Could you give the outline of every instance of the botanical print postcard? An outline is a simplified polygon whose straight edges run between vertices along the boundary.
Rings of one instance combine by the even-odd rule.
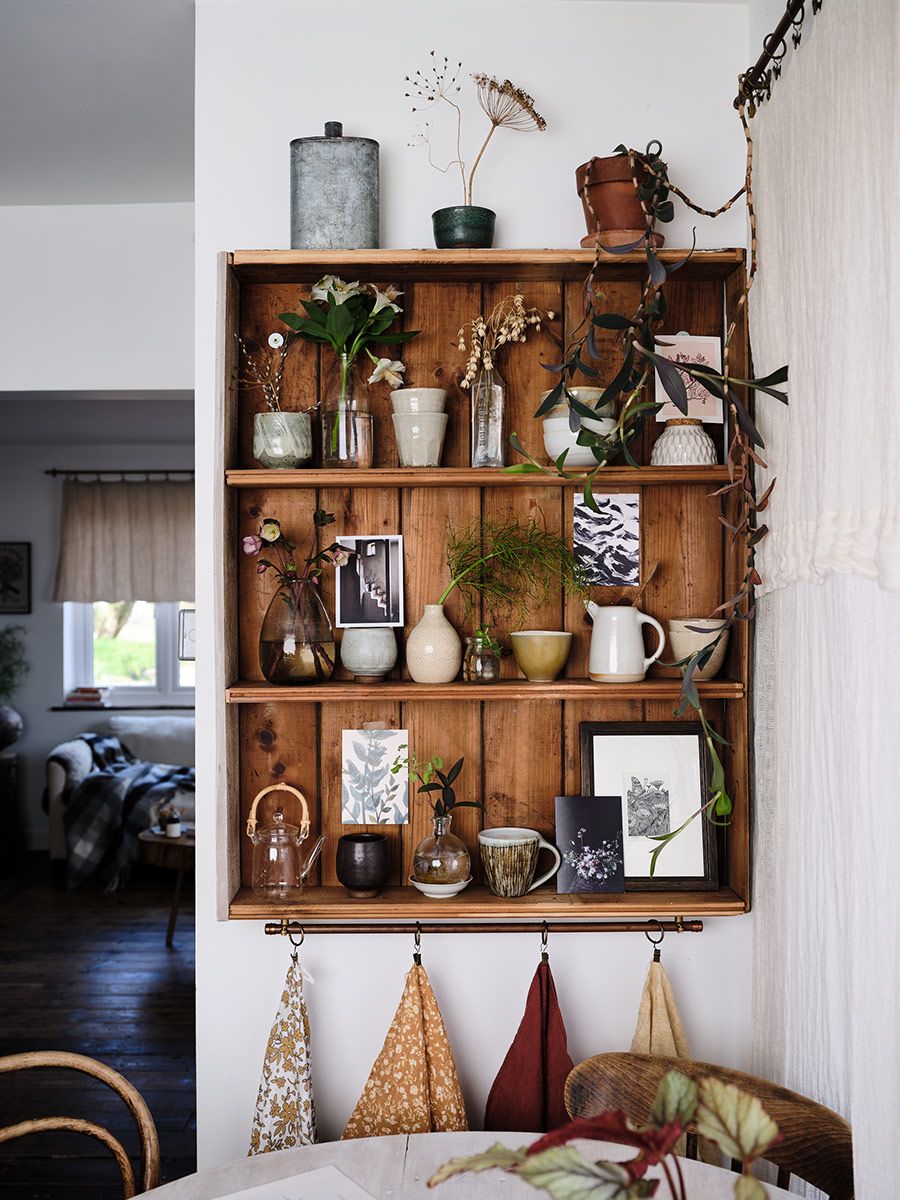
[[[614,892],[625,892],[625,884],[622,816],[622,798],[618,796],[581,796],[555,797],[556,843],[563,858],[557,877],[557,889],[559,894]]]
[[[405,769],[392,774],[391,767],[409,743],[408,731],[393,729],[366,729],[362,730],[344,730],[342,734],[342,824],[404,824],[408,822],[408,775]]]
[[[658,372],[655,373],[656,385],[655,401],[663,406],[656,412],[656,421],[660,422],[687,417],[709,423],[721,424],[723,420],[722,400],[711,393],[697,378],[681,370],[680,374],[685,386],[688,404],[688,414],[682,413],[669,399]],[[676,368],[681,364],[697,364],[721,373],[722,361],[721,341],[718,337],[698,336],[681,333],[673,335],[662,335],[655,343],[654,349],[657,354],[672,361]]]
[[[583,493],[575,492],[574,497],[574,554],[586,571],[588,584],[602,586],[638,586],[640,581],[640,556],[639,493],[593,494],[598,512],[585,505]]]

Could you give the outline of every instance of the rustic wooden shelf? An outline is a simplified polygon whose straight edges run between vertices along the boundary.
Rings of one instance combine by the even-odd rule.
[[[430,900],[411,886],[388,888],[372,900],[352,899],[343,887],[311,887],[289,900],[268,901],[248,888],[241,888],[230,903],[229,917],[239,919],[273,920],[283,917],[313,924],[317,921],[410,921],[443,918],[449,921],[448,932],[452,931],[452,921],[464,918],[469,921],[507,919],[562,921],[566,920],[668,915],[695,916],[735,915],[748,911],[744,900],[728,887],[707,891],[634,891],[616,894],[560,895],[550,888],[541,888],[523,897],[510,899],[494,896],[487,887],[472,885],[455,898]]]
[[[445,468],[375,468],[367,470],[333,470],[311,469],[290,470],[234,469],[226,470],[226,484],[234,488],[333,488],[440,487],[444,488],[481,487],[579,487],[583,481],[583,474],[568,476],[510,473],[502,469]],[[706,467],[609,467],[603,469],[593,487],[641,487],[651,485],[719,485],[729,481],[727,466]]]
[[[499,280],[582,282],[595,259],[594,250],[566,249],[499,249],[477,250],[393,249],[354,251],[254,250],[234,251],[230,263],[239,282],[268,284],[289,283],[302,279],[316,279],[329,272],[362,280],[382,280],[386,274],[400,274],[405,280],[487,282]],[[723,280],[744,263],[744,251],[734,248],[719,250],[696,250],[678,273],[679,281],[714,278]],[[647,272],[646,255],[638,251],[620,255],[603,255],[598,277],[614,281],[644,280]],[[690,251],[676,248],[656,251],[664,263],[680,262]]]
[[[680,692],[680,681],[676,679],[648,679],[638,683],[599,683],[586,679],[563,679],[548,683],[535,683],[522,679],[475,685],[463,682],[444,684],[423,684],[408,680],[362,683],[341,680],[302,686],[277,685],[251,681],[236,683],[226,689],[226,699],[230,704],[283,702],[340,704],[350,700],[474,702],[486,701],[503,702],[554,700],[599,701],[676,701]],[[701,695],[708,699],[725,700],[742,700],[745,694],[744,683],[728,680],[715,680],[698,684]]]

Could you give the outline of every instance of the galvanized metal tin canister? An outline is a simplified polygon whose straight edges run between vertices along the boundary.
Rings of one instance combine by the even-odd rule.
[[[341,122],[326,122],[324,136],[298,138],[291,141],[291,247],[301,249],[370,249],[379,247],[379,143],[373,139],[358,137],[343,137]]]

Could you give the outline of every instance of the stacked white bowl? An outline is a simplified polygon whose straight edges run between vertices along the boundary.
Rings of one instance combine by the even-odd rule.
[[[393,409],[393,420],[398,447],[400,465],[404,467],[435,467],[439,465],[449,415],[443,411],[447,394],[444,389],[407,387],[395,390],[391,394]]]
[[[545,449],[549,457],[555,462],[563,450],[569,450],[564,465],[568,467],[594,466],[596,461],[590,447],[577,444],[578,431],[570,430],[568,405],[562,402],[543,418],[543,432]],[[581,403],[597,411],[597,419],[582,418],[582,425],[598,435],[610,435],[615,427],[615,403],[609,403],[598,409],[598,403],[605,389],[579,386],[567,389]],[[544,392],[541,397],[542,402],[550,392]]]

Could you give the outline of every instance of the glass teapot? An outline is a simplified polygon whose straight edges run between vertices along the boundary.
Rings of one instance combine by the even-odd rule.
[[[303,866],[300,847],[309,835],[310,823],[308,806],[305,798],[299,790],[285,783],[279,783],[265,788],[258,793],[251,806],[247,822],[247,834],[253,844],[252,871],[252,891],[273,897],[281,896],[304,886],[324,844],[324,837],[319,837]],[[261,800],[270,792],[286,792],[297,798],[303,811],[300,826],[286,822],[284,810],[280,804],[276,807],[270,824],[257,826],[257,810]]]

